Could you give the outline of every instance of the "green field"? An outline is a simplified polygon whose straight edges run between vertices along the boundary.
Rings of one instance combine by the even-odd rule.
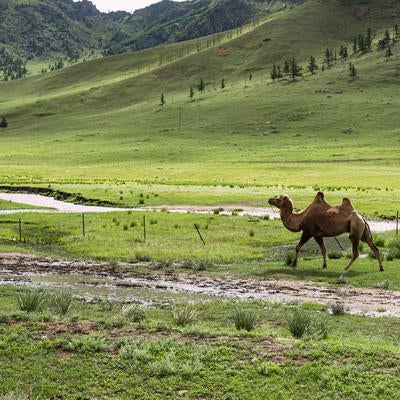
[[[395,209],[399,190],[398,122],[397,107],[398,66],[397,47],[393,48],[396,57],[386,63],[383,53],[375,50],[371,54],[351,57],[359,72],[359,78],[353,81],[348,77],[347,62],[339,62],[331,69],[313,76],[307,76],[294,83],[286,82],[271,84],[269,77],[270,65],[294,54],[304,64],[310,53],[322,59],[324,47],[350,44],[353,33],[363,32],[370,26],[374,27],[377,42],[384,28],[390,28],[395,21],[381,10],[381,1],[374,1],[367,19],[355,19],[346,7],[312,1],[276,16],[255,29],[223,44],[228,54],[219,56],[221,45],[196,53],[150,72],[132,76],[138,64],[159,56],[160,49],[90,61],[52,73],[2,84],[0,98],[1,112],[9,117],[10,127],[2,132],[2,148],[0,152],[0,171],[4,182],[58,182],[62,184],[110,182],[149,183],[168,185],[253,185],[314,186],[338,187],[351,194],[354,189],[378,188],[382,191],[393,190],[391,198],[385,201],[386,213]],[[331,26],[340,25],[341,29],[321,35],[311,20],[317,16]],[[188,97],[189,87],[197,84],[201,77],[208,84],[205,95],[197,93],[192,103]],[[159,99],[162,92],[166,94],[167,106],[159,107]],[[180,44],[165,47],[164,51],[179,51]],[[181,132],[177,129],[180,106],[182,110]],[[221,78],[226,78],[227,86],[223,91],[219,88]],[[247,80],[250,72],[254,75],[252,81]],[[299,22],[290,30],[295,20]],[[272,41],[262,42],[267,37]]]
[[[155,307],[146,310],[145,321],[134,323],[121,313],[121,304],[116,303],[112,308],[108,303],[88,304],[75,300],[66,315],[58,316],[51,301],[43,304],[43,310],[30,313],[20,311],[17,305],[17,296],[21,291],[2,286],[0,290],[0,359],[2,366],[0,373],[0,394],[5,399],[77,398],[120,399],[176,399],[180,398],[249,399],[263,398],[274,399],[294,399],[301,395],[309,399],[333,398],[338,399],[393,399],[399,394],[399,320],[390,318],[374,319],[347,315],[331,316],[326,307],[307,305],[302,307],[313,321],[308,334],[301,339],[294,339],[288,329],[287,317],[300,308],[296,305],[288,306],[258,302],[244,302],[242,306],[246,313],[254,313],[257,319],[255,329],[250,332],[236,330],[231,316],[238,306],[234,302],[212,301],[191,305],[196,314],[195,319],[180,327],[172,314],[186,305],[179,303],[167,308]]]

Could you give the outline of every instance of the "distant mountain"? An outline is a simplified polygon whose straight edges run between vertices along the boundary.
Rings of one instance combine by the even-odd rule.
[[[37,57],[47,59],[61,55],[76,60],[86,49],[98,49],[107,54],[112,54],[138,50],[166,43],[196,38],[206,35],[238,27],[264,15],[278,11],[302,1],[303,0],[193,0],[181,2],[165,0],[133,13],[121,12],[100,13],[90,0],[75,1],[71,0],[0,0],[0,48],[6,49],[8,55],[12,54],[27,59]]]

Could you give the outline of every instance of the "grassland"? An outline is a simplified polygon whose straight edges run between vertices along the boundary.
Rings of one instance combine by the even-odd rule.
[[[325,307],[307,305],[303,306],[314,321],[322,321],[328,335],[310,334],[302,339],[292,339],[287,327],[286,317],[299,307],[255,302],[244,302],[243,307],[257,316],[256,328],[249,333],[236,330],[231,319],[232,312],[237,305],[233,302],[215,301],[194,304],[192,308],[198,313],[195,320],[180,328],[174,321],[171,307],[167,308],[154,307],[146,310],[146,319],[139,323],[131,323],[122,313],[118,303],[111,308],[107,303],[87,304],[75,300],[66,316],[57,316],[52,308],[46,303],[43,311],[30,313],[20,312],[17,305],[15,289],[0,287],[1,336],[0,347],[0,394],[4,398],[97,398],[134,399],[138,398],[171,399],[183,398],[246,399],[266,398],[271,399],[294,399],[301,395],[309,399],[331,398],[342,399],[394,399],[400,390],[399,371],[399,337],[400,321],[391,318],[374,319],[347,315],[331,316]]]
[[[2,251],[13,252],[33,253],[70,259],[94,259],[111,263],[120,262],[130,263],[125,268],[144,271],[168,270],[185,273],[189,272],[218,277],[230,275],[236,277],[262,279],[266,278],[304,280],[333,283],[343,274],[353,286],[374,287],[378,281],[389,280],[391,289],[400,289],[400,280],[397,255],[391,260],[385,260],[385,274],[379,273],[377,262],[370,257],[359,259],[349,272],[344,272],[350,250],[350,242],[345,236],[339,239],[345,251],[332,239],[326,240],[329,255],[331,259],[328,270],[322,270],[322,259],[318,248],[313,241],[305,246],[299,268],[294,269],[286,265],[287,256],[293,254],[299,235],[288,232],[279,220],[266,220],[262,218],[214,215],[172,214],[165,212],[152,213],[121,212],[108,214],[87,214],[85,221],[85,237],[83,237],[81,216],[72,214],[31,214],[0,216],[0,244]],[[385,259],[390,252],[391,242],[396,240],[395,232],[374,236]],[[195,229],[195,223],[199,228],[206,245],[204,246]],[[22,221],[22,243],[19,242],[19,221],[20,217]],[[146,215],[146,241],[144,240],[143,215]],[[361,248],[362,254],[369,255],[369,248],[365,245]]]
[[[160,56],[160,48],[134,54],[92,61],[51,73],[1,85],[1,111],[9,117],[10,128],[2,132],[2,149],[0,155],[0,172],[6,182],[73,183],[147,183],[169,185],[300,186],[304,187],[319,186],[339,187],[348,192],[373,188],[393,190],[392,200],[386,205],[388,213],[393,213],[399,188],[398,144],[397,47],[393,61],[385,62],[381,52],[350,59],[357,64],[359,78],[353,81],[348,78],[347,62],[340,62],[330,70],[312,77],[308,76],[294,83],[286,82],[272,84],[269,80],[270,65],[294,54],[304,64],[307,56],[313,54],[321,58],[325,47],[348,43],[353,33],[363,31],[372,25],[378,39],[382,29],[394,23],[382,9],[382,1],[373,1],[368,18],[355,19],[347,6],[310,1],[304,5],[278,15],[242,36],[163,66],[157,66],[149,73],[142,70],[137,76],[137,66]],[[195,86],[201,78],[206,79],[207,87],[205,95],[197,94],[192,103],[188,96],[190,86]],[[321,34],[321,26],[314,23],[317,15],[327,26],[338,27]],[[167,103],[165,107],[158,106],[161,92],[165,92]],[[178,127],[179,107],[183,112],[181,132]],[[226,78],[227,89],[218,89],[221,78]],[[162,50],[167,51],[180,51],[179,44]],[[253,75],[252,81],[247,80],[251,71]],[[220,47],[226,48],[222,57]]]

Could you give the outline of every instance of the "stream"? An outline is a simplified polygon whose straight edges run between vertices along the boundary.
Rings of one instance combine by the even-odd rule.
[[[166,212],[181,214],[191,213],[194,214],[212,214],[217,207],[206,206],[202,207],[198,206],[164,206],[150,207],[128,208],[119,208],[95,206],[89,206],[60,201],[50,197],[34,194],[6,193],[0,193],[0,200],[40,207],[36,209],[0,210],[0,215],[7,215],[21,213],[97,213],[124,212],[128,211],[137,212]],[[279,213],[270,208],[256,207],[225,206],[219,215],[231,215],[235,212],[238,216],[267,216],[271,219],[280,219]],[[396,222],[386,221],[369,221],[372,232],[381,233],[396,230]]]

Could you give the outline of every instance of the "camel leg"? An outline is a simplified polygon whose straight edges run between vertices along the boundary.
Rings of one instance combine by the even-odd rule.
[[[366,230],[363,235],[362,239],[361,240],[367,244],[370,248],[374,254],[376,259],[377,259],[379,264],[379,268],[380,272],[383,272],[384,270],[382,263],[381,257],[379,249],[374,242],[371,233],[367,230]]]
[[[296,247],[296,251],[295,258],[291,266],[294,267],[298,266],[297,265],[299,255],[302,248],[311,238],[313,236],[305,232],[303,232],[300,241]]]
[[[323,269],[325,269],[327,268],[327,264],[326,249],[323,238],[321,237],[314,237],[315,240],[319,246],[321,251],[321,253],[323,257]]]
[[[352,265],[357,259],[359,256],[359,241],[357,238],[350,236],[350,240],[352,241],[352,257],[349,263],[345,269],[345,270],[349,270]]]

